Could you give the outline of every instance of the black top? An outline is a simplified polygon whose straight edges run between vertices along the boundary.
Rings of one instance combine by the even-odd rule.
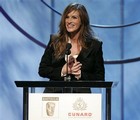
[[[77,58],[77,62],[78,61],[82,64],[81,71],[81,76],[80,80],[85,81],[95,81],[93,80],[100,81],[104,81],[105,77],[104,63],[103,58],[102,46],[102,42],[97,39],[92,39],[88,38],[90,39],[86,39],[87,49],[82,49],[80,53]],[[41,77],[45,77],[50,79],[52,81],[64,81],[64,79],[65,78],[61,77],[61,71],[64,64],[66,63],[65,58],[65,53],[59,60],[55,59],[54,54],[54,49],[52,45],[50,45],[53,37],[53,34],[52,37],[51,36],[50,41],[41,59],[41,61],[39,67],[39,74]],[[85,89],[83,90],[79,88],[78,90],[74,89],[78,92],[83,92],[87,90]],[[72,81],[77,81],[75,77],[73,75],[72,77]],[[55,40],[58,40],[57,36],[56,38],[55,36]],[[90,92],[89,88],[87,91],[88,92]]]

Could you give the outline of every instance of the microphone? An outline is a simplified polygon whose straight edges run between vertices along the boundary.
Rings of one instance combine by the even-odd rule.
[[[70,75],[68,73],[68,63],[69,65],[68,61],[69,63],[68,55],[72,52],[70,50],[72,46],[70,43],[67,43],[66,46],[66,52],[65,50],[66,58],[67,67],[66,70],[66,78],[65,76],[64,81],[70,81],[71,79]]]
[[[72,52],[70,50],[72,46],[70,43],[69,43],[66,44],[66,49],[65,54],[68,55]]]

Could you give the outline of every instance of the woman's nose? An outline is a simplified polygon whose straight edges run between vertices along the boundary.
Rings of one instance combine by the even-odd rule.
[[[72,17],[70,17],[66,20],[69,22],[72,22]]]

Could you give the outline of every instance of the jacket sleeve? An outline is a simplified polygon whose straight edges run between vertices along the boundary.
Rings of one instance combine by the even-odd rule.
[[[50,37],[50,40],[46,49],[45,50],[40,62],[39,66],[39,70],[38,72],[41,77],[48,78],[54,80],[62,80],[61,73],[62,66],[55,66],[52,61],[54,60],[54,54],[53,56],[54,52],[53,44],[52,46],[51,43],[52,38],[51,40],[52,37]]]
[[[90,60],[88,61],[86,61],[82,66],[86,68],[86,70],[82,70],[81,73],[81,80],[97,80],[104,81],[105,79],[105,73],[104,64],[103,55],[102,46],[102,42],[96,42],[94,45],[93,47],[92,45],[93,49],[91,53],[90,53],[88,58],[86,58]]]
[[[103,80],[104,82],[105,78],[105,73],[104,64],[103,55],[102,46],[102,42],[101,42],[100,46],[96,54],[95,67],[96,71],[95,69],[95,79],[98,80]]]

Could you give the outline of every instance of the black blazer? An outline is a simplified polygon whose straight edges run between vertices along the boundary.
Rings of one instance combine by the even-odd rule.
[[[102,43],[102,42],[97,39],[86,39],[86,43],[88,47],[88,49],[82,49],[78,57],[77,58],[77,62],[78,60],[81,64],[82,62],[81,72],[81,76],[80,80],[85,81],[104,81],[105,77],[104,63],[103,60]],[[63,81],[63,77],[61,77],[61,70],[64,64],[66,63],[64,55],[58,60],[56,60],[53,53],[54,53],[54,49],[52,45],[50,45],[52,39],[58,40],[58,39],[55,35],[51,35],[50,40],[46,49],[41,59],[41,61],[39,67],[39,74],[41,77],[45,77],[51,79],[49,80],[59,81]],[[77,88],[72,92],[82,92],[87,93],[91,92],[89,88]],[[52,89],[45,90],[45,92],[59,92],[62,90],[60,89],[55,89],[55,87],[52,91]],[[76,80],[77,79],[73,77],[72,80]]]

